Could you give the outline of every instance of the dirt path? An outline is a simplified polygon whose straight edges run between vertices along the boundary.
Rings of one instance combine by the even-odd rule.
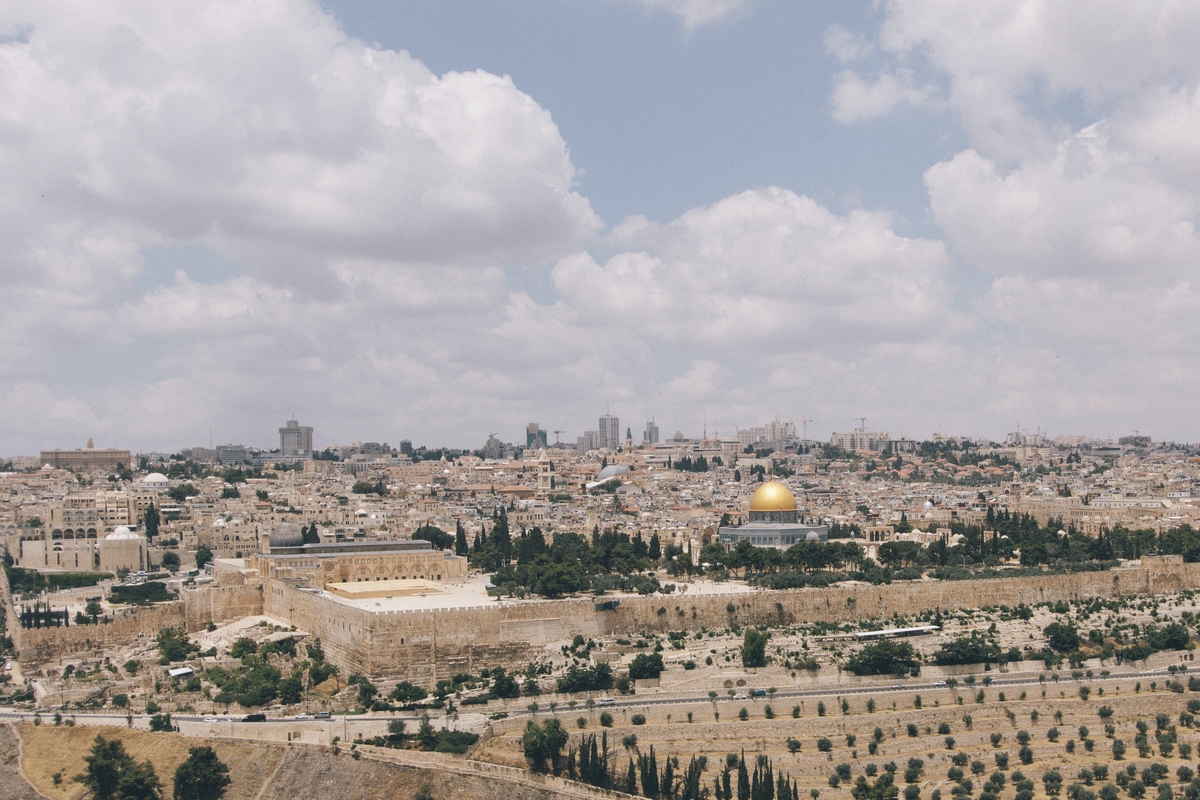
[[[40,794],[25,778],[21,771],[21,741],[12,727],[8,725],[0,725],[0,800],[45,800],[44,795]]]

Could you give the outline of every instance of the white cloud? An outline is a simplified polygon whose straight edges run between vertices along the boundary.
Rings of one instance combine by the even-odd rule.
[[[1049,3],[1038,0],[1001,0],[984,4],[967,0],[931,3],[920,0],[887,0],[883,5],[885,17],[877,42],[898,66],[927,68],[949,79],[947,102],[962,114],[964,126],[975,147],[988,156],[1010,159],[1051,151],[1064,134],[1062,104],[1079,104],[1095,113],[1128,96],[1137,96],[1150,86],[1175,83],[1183,76],[1195,76],[1200,68],[1200,51],[1193,45],[1200,34],[1200,5],[1176,0],[1148,0],[1141,2],[1070,0]]]
[[[823,37],[823,41],[826,52],[834,56],[843,64],[862,59],[872,54],[875,50],[875,45],[871,40],[859,33],[851,31],[839,24],[835,24],[827,28]]]
[[[626,0],[641,4],[651,9],[667,11],[679,17],[685,29],[689,32],[702,25],[713,23],[740,12],[750,5],[751,0]]]
[[[836,79],[831,101],[831,114],[838,122],[851,123],[884,115],[903,103],[918,107],[931,107],[939,105],[936,87],[918,84],[911,70],[897,69],[879,73],[873,80],[867,81],[851,70],[842,71]]]

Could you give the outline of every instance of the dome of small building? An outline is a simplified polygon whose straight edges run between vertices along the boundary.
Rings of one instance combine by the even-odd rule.
[[[132,540],[140,538],[137,534],[133,533],[129,527],[125,526],[118,526],[113,532],[105,537],[106,540]]]
[[[169,484],[169,481],[167,477],[161,473],[155,472],[148,475],[142,480],[142,484],[148,486],[165,486]]]
[[[772,480],[765,483],[757,489],[751,497],[749,511],[754,512],[768,512],[797,511],[797,503],[794,495],[788,487],[781,482]]]
[[[602,469],[598,476],[598,481],[604,481],[619,475],[627,475],[631,473],[626,465],[609,465]]]
[[[270,545],[272,548],[281,547],[299,547],[304,544],[302,532],[299,525],[292,523],[282,523],[276,527],[270,538]]]

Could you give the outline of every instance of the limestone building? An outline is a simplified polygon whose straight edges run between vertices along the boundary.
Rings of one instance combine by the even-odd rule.
[[[41,451],[40,456],[41,465],[61,469],[66,469],[83,472],[112,469],[122,466],[129,468],[131,464],[131,454],[130,450],[108,449],[97,449],[89,436],[85,449]]]
[[[117,526],[111,533],[98,535],[85,533],[73,539],[50,538],[45,528],[22,534],[14,553],[10,543],[10,552],[21,568],[56,571],[103,572],[114,573],[123,568],[132,572],[145,570],[149,567],[147,540],[126,526]]]
[[[299,583],[309,588],[320,589],[333,588],[335,584],[387,581],[389,585],[380,590],[391,588],[390,584],[414,580],[440,582],[461,581],[467,578],[467,559],[435,548],[425,540],[374,540],[305,544],[299,525],[284,522],[265,538],[265,548],[247,559],[247,565],[265,578]]]
[[[722,526],[718,533],[718,540],[729,551],[744,540],[755,546],[785,549],[800,541],[827,541],[828,535],[826,526],[809,526],[799,521],[795,495],[780,481],[768,481],[758,488],[751,497],[747,522],[739,526]]]

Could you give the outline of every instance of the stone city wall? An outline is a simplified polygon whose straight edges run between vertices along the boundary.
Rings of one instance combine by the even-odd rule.
[[[102,651],[131,644],[141,637],[155,637],[161,628],[183,626],[190,632],[201,630],[211,621],[216,624],[262,613],[262,593],[260,587],[253,585],[227,587],[205,586],[182,590],[180,600],[143,607],[131,607],[119,609],[110,624],[92,625],[76,625],[73,621],[69,627],[61,627],[25,629],[18,624],[15,610],[10,605],[9,628],[22,666],[34,667],[66,656],[83,655],[93,657]]]
[[[731,625],[786,625],[817,621],[846,622],[940,610],[1156,593],[1200,587],[1200,564],[1184,564],[1180,557],[1146,557],[1141,566],[1099,572],[947,582],[925,581],[878,586],[862,585],[705,595],[676,594],[623,598],[616,611],[595,611],[595,598],[506,602],[472,608],[377,613],[349,606],[280,581],[230,586],[204,586],[184,590],[181,600],[129,611],[108,625],[24,630],[17,625],[10,601],[10,630],[22,664],[34,667],[60,657],[127,645],[144,635],[152,637],[163,627],[184,625],[190,632],[245,616],[264,614],[320,637],[330,660],[348,673],[361,672],[382,679],[405,679],[430,687],[438,679],[493,666],[520,667],[540,656],[546,645],[580,635],[592,638],[674,630],[722,629]]]
[[[1179,557],[1145,558],[1142,566],[1100,572],[946,582],[925,581],[878,586],[864,585],[690,596],[677,594],[624,598],[615,611],[596,611],[594,597],[549,601],[499,602],[491,606],[455,609],[376,612],[351,607],[277,581],[269,582],[263,613],[319,636],[329,658],[343,669],[386,679],[403,679],[430,686],[438,679],[491,666],[520,667],[540,656],[545,645],[580,635],[592,638],[674,630],[720,629],[733,625],[783,625],[819,621],[844,622],[909,615],[925,611],[1039,603],[1175,591],[1200,585],[1200,564],[1184,564]]]
[[[185,604],[187,631],[197,631],[206,627],[209,623],[220,624],[249,616],[261,615],[263,611],[263,597],[261,584],[254,584],[226,586],[212,585],[203,585],[192,588],[185,588],[182,592],[182,598]]]
[[[17,624],[10,625],[10,631],[22,667],[33,668],[65,656],[80,655],[99,658],[106,650],[131,644],[141,637],[154,637],[161,628],[183,626],[185,622],[184,604],[181,600],[128,611],[119,615],[108,624],[92,625],[72,625],[68,627],[36,628],[26,629]]]

